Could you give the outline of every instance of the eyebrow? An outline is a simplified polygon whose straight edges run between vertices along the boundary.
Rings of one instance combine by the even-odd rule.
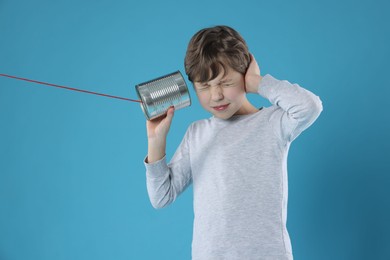
[[[233,79],[229,78],[227,79],[223,79],[219,81],[220,85],[222,83],[225,83],[232,80]],[[199,84],[203,85],[201,86],[210,85],[206,82],[204,82]]]
[[[230,78],[226,79],[223,79],[219,82],[222,83],[223,83],[233,80]]]

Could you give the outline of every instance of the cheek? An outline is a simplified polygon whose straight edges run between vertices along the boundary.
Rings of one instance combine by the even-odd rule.
[[[226,98],[231,100],[243,98],[241,97],[246,94],[243,87],[233,87],[235,88],[225,89],[224,94],[225,98]]]
[[[201,93],[197,93],[197,96],[200,103],[202,105],[208,104],[209,100],[209,98],[207,94],[208,93],[203,92]]]

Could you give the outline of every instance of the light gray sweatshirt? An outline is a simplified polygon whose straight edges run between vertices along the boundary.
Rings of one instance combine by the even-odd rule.
[[[278,80],[269,74],[262,78],[257,92],[271,102],[272,106],[264,108],[253,114],[234,116],[227,120],[214,117],[194,122],[189,127],[181,143],[168,165],[165,158],[150,164],[145,162],[148,194],[153,207],[162,208],[173,202],[189,185],[193,183],[194,214],[192,252],[192,260],[250,260],[254,259],[275,260],[293,259],[292,249],[289,235],[286,227],[288,191],[287,174],[287,157],[291,142],[317,119],[322,110],[322,103],[319,97],[296,84],[292,84],[285,80]]]

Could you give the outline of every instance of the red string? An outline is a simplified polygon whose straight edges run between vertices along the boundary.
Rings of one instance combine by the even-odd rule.
[[[2,74],[0,74],[0,76],[16,79],[26,81],[35,83],[39,84],[44,85],[55,87],[62,88],[74,91],[84,92],[85,93],[98,95],[107,97],[112,98],[120,99],[133,102],[137,102],[141,103],[142,102],[141,100],[137,100],[131,99],[115,96],[104,94],[99,93],[80,89],[63,86],[58,85],[44,82],[33,80],[25,78],[18,77],[10,75]]]

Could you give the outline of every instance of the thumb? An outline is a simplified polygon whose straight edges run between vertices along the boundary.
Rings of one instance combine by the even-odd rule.
[[[170,126],[174,115],[174,108],[173,106],[168,109],[166,118],[164,120],[168,125],[169,126]]]

